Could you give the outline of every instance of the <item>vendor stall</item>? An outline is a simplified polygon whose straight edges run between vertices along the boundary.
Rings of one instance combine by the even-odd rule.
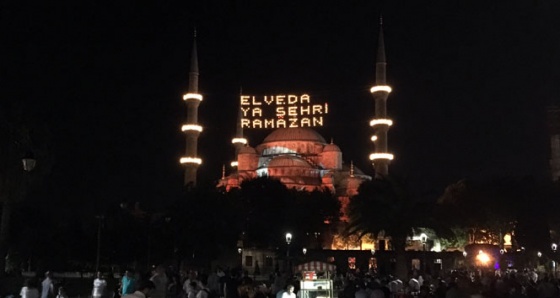
[[[316,261],[312,261],[297,266],[297,270],[302,273],[302,279],[300,283],[300,291],[298,294],[299,298],[333,298],[333,281],[328,277],[335,274],[336,266],[328,263]]]

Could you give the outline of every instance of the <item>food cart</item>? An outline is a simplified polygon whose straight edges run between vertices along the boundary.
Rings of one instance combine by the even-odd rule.
[[[333,280],[329,277],[335,275],[336,266],[330,263],[315,261],[311,261],[297,266],[297,270],[301,272],[302,278],[300,282],[300,290],[298,294],[299,298],[333,298]]]

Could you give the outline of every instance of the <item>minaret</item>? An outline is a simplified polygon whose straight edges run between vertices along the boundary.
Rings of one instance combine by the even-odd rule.
[[[182,126],[182,130],[186,135],[186,147],[185,156],[180,159],[180,163],[185,166],[184,186],[195,186],[197,179],[197,170],[202,161],[197,154],[197,148],[198,138],[203,129],[198,123],[198,107],[203,98],[198,89],[198,81],[199,75],[196,42],[196,29],[194,34],[189,75],[189,83],[188,92],[183,95],[183,100],[186,101],[187,107],[187,122]]]
[[[375,101],[375,117],[370,121],[370,125],[374,128],[375,134],[370,138],[375,144],[375,151],[369,157],[374,166],[376,174],[376,178],[382,177],[388,175],[388,166],[390,162],[394,157],[388,150],[387,132],[392,124],[392,120],[387,118],[387,113],[386,102],[389,94],[392,90],[391,87],[386,84],[386,63],[384,41],[383,34],[382,19],[380,16],[380,25],[378,45],[376,67],[376,80],[375,85],[370,89]]]
[[[236,132],[235,136],[232,140],[232,144],[234,145],[235,149],[235,160],[231,162],[231,166],[233,167],[237,167],[238,165],[238,155],[241,148],[245,146],[248,142],[246,138],[244,138],[243,132],[243,128],[241,123],[242,119],[241,101],[239,104],[238,111],[236,128]],[[240,89],[240,96],[242,95],[242,91]]]

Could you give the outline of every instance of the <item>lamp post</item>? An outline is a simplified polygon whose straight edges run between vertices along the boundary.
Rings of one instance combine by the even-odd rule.
[[[14,203],[11,196],[8,195],[1,203],[0,232],[0,277],[5,275],[6,260],[8,244],[8,237],[10,229],[12,210]],[[36,160],[32,153],[27,153],[21,159],[23,170],[26,172],[30,172],[35,168]],[[12,167],[10,162],[10,170],[5,170],[9,172],[2,174],[18,176],[18,174],[11,171]],[[22,183],[17,190],[21,193],[25,193],[25,188]],[[12,160],[15,167],[16,161],[8,157],[6,159]],[[1,191],[7,192],[6,188]],[[13,185],[14,188],[19,186]],[[20,177],[24,179],[27,177]],[[6,155],[6,152],[2,153]]]
[[[423,232],[420,236],[421,241],[423,246],[423,268],[424,274],[426,271],[426,248],[427,238],[428,238],[426,234],[424,233]]]
[[[285,238],[287,245],[286,255],[286,259],[287,265],[289,272],[291,272],[290,262],[289,257],[290,259],[290,246],[292,239],[292,234],[289,232],[285,234]]]
[[[239,262],[240,266],[241,271],[243,271],[243,248],[239,247],[238,246],[237,251],[239,255],[240,263]]]
[[[95,217],[98,219],[97,244],[96,253],[96,272],[99,272],[100,260],[101,240],[102,227],[102,223],[104,219],[104,215],[99,215]]]
[[[552,263],[553,269],[553,275],[555,279],[556,277],[556,272],[557,266],[556,257],[556,253],[558,246],[556,243],[552,243],[551,246],[551,250],[552,248],[553,255],[552,259],[553,259]]]

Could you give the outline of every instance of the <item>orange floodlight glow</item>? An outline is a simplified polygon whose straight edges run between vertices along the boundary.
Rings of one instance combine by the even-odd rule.
[[[476,255],[476,259],[481,265],[485,266],[489,263],[491,259],[489,255],[481,250],[480,250],[477,256]]]

